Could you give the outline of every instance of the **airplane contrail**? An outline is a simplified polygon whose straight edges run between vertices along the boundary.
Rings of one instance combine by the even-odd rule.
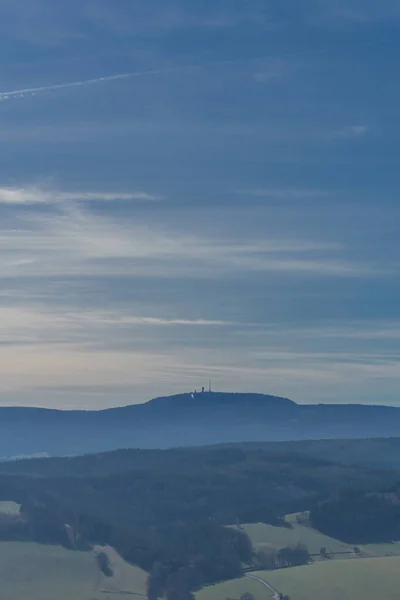
[[[104,77],[97,77],[94,79],[84,79],[80,81],[72,81],[68,83],[59,83],[51,85],[45,85],[38,87],[26,88],[22,88],[18,90],[12,90],[8,92],[0,92],[0,100],[6,100],[27,94],[38,94],[42,92],[50,92],[58,90],[63,90],[76,87],[83,87],[123,79],[130,79],[134,77],[140,77],[148,75],[165,75],[163,74],[184,71],[190,71],[196,69],[201,69],[210,66],[226,65],[257,60],[263,60],[254,58],[252,59],[243,59],[219,61],[211,62],[206,64],[194,65],[184,65],[180,67],[171,67],[164,69],[154,69],[147,71],[139,71],[128,73],[120,73],[116,75],[108,75]]]
[[[59,90],[76,87],[84,87],[104,82],[126,79],[138,76],[157,74],[167,72],[167,70],[162,71],[160,70],[154,70],[150,71],[144,71],[140,72],[124,73],[96,78],[65,83],[55,84],[44,86],[28,88],[23,88],[5,92],[0,92],[0,99],[7,99],[27,94],[34,94],[43,92]]]
[[[254,58],[252,59],[238,59],[212,62],[205,64],[177,66],[168,68],[124,73],[90,79],[29,88],[23,88],[4,92],[0,92],[0,100],[5,100],[30,94],[34,95],[40,93],[60,90],[77,87],[84,87],[102,83],[144,76],[155,75],[159,75],[176,72],[181,72],[204,68],[210,66],[220,66],[234,64],[251,62],[264,59],[260,58]]]

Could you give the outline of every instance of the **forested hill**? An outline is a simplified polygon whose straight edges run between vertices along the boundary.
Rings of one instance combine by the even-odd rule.
[[[400,436],[400,409],[392,407],[345,404],[331,405],[300,405],[286,398],[260,394],[240,394],[199,392],[154,399],[146,403],[100,411],[63,411],[17,407],[0,407],[0,456],[6,457],[44,453],[51,455],[69,455],[112,450],[120,448],[159,448],[253,441],[274,441],[345,438],[392,437]]]
[[[291,527],[281,518],[286,514],[324,506],[332,499],[351,493],[379,493],[398,484],[399,472],[340,465],[331,461],[285,452],[281,454],[246,444],[203,448],[184,448],[173,450],[125,450],[89,456],[4,462],[0,467],[0,500],[21,504],[21,514],[4,516],[0,520],[0,540],[15,540],[60,544],[73,548],[85,549],[94,544],[108,544],[116,548],[124,558],[150,572],[148,600],[164,597],[194,600],[188,593],[178,596],[168,593],[168,589],[193,590],[201,585],[240,576],[243,564],[252,565],[254,556],[250,541],[242,530],[224,526],[260,521],[285,527]]]
[[[354,544],[379,543],[391,543],[400,539],[400,485],[383,490],[355,491],[343,491],[320,503],[313,507],[310,513],[310,520],[313,526],[328,535],[334,534],[336,538]]]

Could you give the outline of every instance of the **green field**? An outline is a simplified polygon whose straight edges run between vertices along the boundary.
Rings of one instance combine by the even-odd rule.
[[[10,501],[0,501],[0,514],[16,515],[20,514],[20,512],[21,506],[18,504],[14,502]]]
[[[245,524],[240,527],[250,538],[255,550],[278,550],[286,546],[290,546],[301,543],[306,545],[314,561],[319,560],[319,554],[322,547],[326,548],[327,552],[333,553],[333,558],[343,559],[344,558],[353,558],[353,546],[347,544],[325,535],[310,527],[297,524],[296,515],[287,515],[285,519],[291,526],[290,528],[272,526],[263,523],[249,524]],[[400,542],[383,544],[371,544],[359,546],[364,556],[373,557],[400,556]]]
[[[279,591],[290,596],[291,600],[375,600],[379,599],[392,600],[398,600],[400,596],[400,556],[383,558],[367,558],[359,559],[326,561],[300,567],[271,571],[261,571],[252,574],[262,578],[267,581]],[[268,600],[272,599],[272,593],[258,581],[242,577],[242,578],[207,587],[196,594],[197,600],[224,600],[228,598],[239,598],[245,591],[253,594],[256,600]]]
[[[296,515],[287,515],[286,520],[291,527],[277,527],[263,523],[249,524],[242,525],[241,529],[245,531],[251,540],[255,550],[264,550],[273,549],[278,550],[286,546],[291,546],[300,543],[305,544],[312,555],[318,555],[322,546],[329,552],[338,553],[352,553],[353,547],[320,533],[310,527],[298,524],[296,520]]]
[[[361,545],[360,548],[362,552],[368,556],[375,557],[396,556],[400,556],[400,542],[392,542],[394,543],[379,544],[375,544]]]
[[[0,598],[8,600],[19,600],[23,599],[36,600],[114,600],[121,597],[121,593],[126,592],[133,597],[139,598],[146,593],[146,574],[141,570],[126,564],[112,549],[107,549],[112,566],[115,570],[115,577],[107,578],[99,572],[93,553],[88,552],[70,551],[58,546],[41,545],[33,543],[0,542]]]
[[[239,599],[242,594],[249,592],[254,596],[255,600],[269,600],[268,590],[260,583],[254,580],[244,577],[240,577],[242,578],[226,581],[218,584],[205,587],[195,594],[197,600],[214,600]],[[269,575],[272,572],[268,572]]]
[[[130,595],[135,594],[138,598],[141,596],[147,598],[147,573],[139,568],[125,562],[117,552],[112,548],[96,547],[95,550],[105,551],[109,558],[111,567],[113,571],[113,577],[109,578],[101,574],[98,584],[98,588],[101,592],[101,597],[113,599],[122,594],[126,593]]]
[[[395,557],[358,559],[320,562],[316,564],[271,572],[264,572],[261,576],[266,578],[270,583],[280,591],[290,596],[292,600],[307,600],[321,598],[325,600],[375,600],[379,599],[392,600],[398,600],[400,596],[400,556]],[[262,590],[267,592],[266,587]]]
[[[296,515],[287,515],[286,520],[292,527],[275,527],[261,523],[244,525],[239,527],[248,534],[256,550],[277,550],[286,546],[302,543],[306,545],[316,562],[307,566],[271,571],[262,571],[251,573],[267,581],[280,592],[289,595],[292,600],[311,600],[323,598],[325,600],[375,600],[379,598],[394,600],[400,598],[400,542],[389,544],[375,544],[360,546],[364,558],[355,558],[353,547],[322,534],[308,526],[301,525],[297,522]],[[251,592],[256,600],[270,600],[273,594],[257,580],[243,577],[237,579],[206,587],[196,594],[197,600],[224,600],[228,598],[238,599],[245,592]],[[319,554],[321,546],[332,552],[336,560],[321,560]]]

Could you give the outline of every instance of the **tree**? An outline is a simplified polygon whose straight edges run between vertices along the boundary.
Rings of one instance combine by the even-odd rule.
[[[263,550],[261,550],[255,554],[255,558],[257,565],[261,569],[271,570],[276,568],[277,562],[277,555],[276,551],[272,550],[267,552]]]
[[[101,551],[97,553],[96,558],[97,563],[100,570],[106,577],[112,577],[113,575],[113,571],[111,567],[110,559],[105,551]]]
[[[254,598],[253,594],[249,593],[250,592],[245,592],[240,596],[240,600],[254,600]]]
[[[288,546],[279,550],[277,556],[277,562],[279,567],[282,568],[302,565],[307,564],[310,560],[310,555],[306,546],[302,544],[298,544],[292,547]]]
[[[166,581],[165,594],[167,600],[195,600],[195,598],[188,588],[183,578],[179,572],[169,574]]]

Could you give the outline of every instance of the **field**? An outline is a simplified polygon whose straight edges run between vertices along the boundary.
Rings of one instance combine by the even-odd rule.
[[[147,585],[147,573],[139,568],[126,563],[118,554],[114,549],[109,547],[105,548],[96,547],[95,550],[105,551],[109,558],[111,567],[113,571],[113,577],[109,578],[101,574],[98,584],[98,589],[101,590],[101,598],[106,598],[113,599],[122,594],[127,593],[130,595],[134,595],[138,598],[142,597],[146,597]]]
[[[326,600],[375,600],[380,597],[389,600],[398,600],[400,584],[400,556],[383,558],[371,558],[327,561],[299,567],[274,571],[261,571],[253,574],[267,581],[280,592],[289,595],[292,600],[309,600],[322,598]],[[239,598],[245,591],[253,594],[256,600],[272,600],[272,594],[261,582],[243,577],[243,578],[207,587],[196,594],[197,600],[224,600],[228,598]]]
[[[39,545],[34,543],[0,542],[0,597],[9,600],[20,600],[25,597],[34,600],[101,600],[114,600],[121,597],[120,591],[127,592],[133,597],[139,598],[146,594],[146,574],[139,569],[128,565],[111,549],[107,549],[112,567],[115,571],[115,577],[107,578],[100,573],[93,554],[89,552],[70,551],[58,546]]]
[[[21,506],[18,504],[14,502],[10,501],[0,501],[0,514],[17,515],[20,513]]]
[[[292,600],[308,600],[320,598],[327,600],[373,600],[380,598],[387,600],[397,600],[400,596],[400,542],[389,544],[376,544],[360,546],[363,558],[354,557],[353,547],[326,536],[311,528],[299,524],[295,515],[287,515],[286,520],[292,527],[276,527],[260,523],[244,525],[240,527],[249,535],[256,550],[277,550],[285,546],[301,543],[306,544],[316,563],[304,566],[273,571],[258,571],[250,574],[265,580],[280,592],[289,595]],[[206,587],[196,594],[197,600],[213,600],[238,599],[244,592],[251,592],[256,600],[271,600],[273,595],[261,582],[247,577],[237,579]],[[319,555],[320,547],[326,548],[336,560],[321,560]]]
[[[398,600],[400,584],[400,556],[394,557],[344,560],[320,562],[312,565],[265,573],[263,575],[270,583],[280,591],[290,596],[292,600],[309,600],[313,598],[322,598],[326,600],[373,600],[380,598],[387,600]],[[262,591],[267,592],[266,587]]]
[[[260,582],[244,577],[227,581],[214,585],[206,586],[195,594],[197,600],[216,600],[239,599],[242,594],[249,592],[254,596],[255,600],[269,600],[270,596],[267,589]],[[271,572],[265,572],[264,575],[270,575]],[[265,578],[269,581],[267,577]]]
[[[353,558],[353,546],[347,544],[325,535],[310,527],[298,524],[296,517],[298,515],[286,515],[285,521],[292,526],[289,528],[272,526],[263,523],[249,524],[244,524],[240,528],[247,533],[251,540],[255,550],[278,550],[286,546],[290,546],[301,543],[306,545],[315,562],[320,559],[320,549],[323,547],[335,558],[341,559],[346,558]],[[373,557],[400,556],[400,541],[395,543],[362,545],[360,548],[364,556]]]
[[[353,553],[353,547],[320,533],[310,527],[297,524],[296,515],[287,515],[286,520],[291,527],[277,527],[261,523],[241,525],[241,529],[247,533],[251,540],[255,550],[269,550],[273,549],[278,550],[283,547],[295,545],[301,543],[306,545],[311,555],[315,555],[314,559],[318,558],[320,551],[322,547],[326,548],[327,552],[332,552],[334,555],[343,556],[342,552],[349,555]]]

